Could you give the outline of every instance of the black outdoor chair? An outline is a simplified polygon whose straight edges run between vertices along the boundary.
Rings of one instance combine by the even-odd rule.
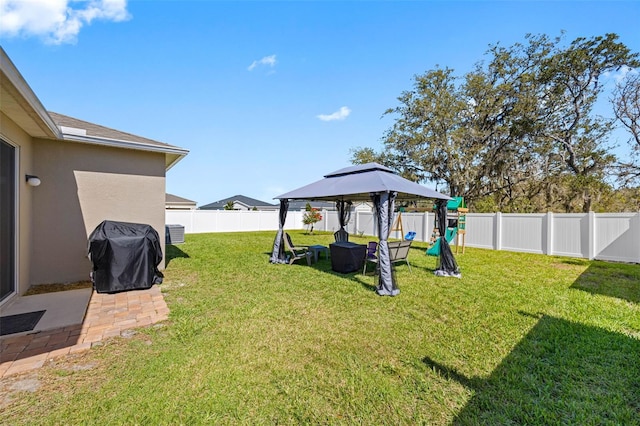
[[[339,230],[334,233],[334,237],[336,242],[348,242],[349,238],[349,234],[348,233],[344,228],[340,228],[340,230]]]

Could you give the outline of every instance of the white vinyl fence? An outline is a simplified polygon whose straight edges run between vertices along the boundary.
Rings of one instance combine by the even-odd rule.
[[[531,214],[471,213],[467,215],[466,246],[511,251],[515,251],[635,263],[640,263],[640,213]],[[178,224],[185,227],[185,233],[264,231],[278,229],[278,211],[226,211],[194,210],[184,211],[166,210],[166,224]],[[427,241],[431,238],[434,222],[434,213],[402,213],[401,218],[404,233],[415,231],[417,241]],[[371,236],[377,236],[373,212],[354,211],[347,227],[348,233]],[[313,229],[325,231],[336,231],[339,227],[337,211],[322,211],[323,220],[315,225]],[[288,212],[284,229],[305,229],[302,219],[304,212]],[[392,231],[391,238],[402,238],[401,231]]]
[[[218,210],[166,210],[165,217],[165,221],[166,225],[177,224],[184,226],[186,234],[193,233],[232,232],[277,230],[279,222],[279,211]],[[303,229],[302,219],[304,212],[288,212],[285,224],[285,229]]]

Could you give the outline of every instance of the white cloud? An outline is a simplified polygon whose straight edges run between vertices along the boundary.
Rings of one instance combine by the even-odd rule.
[[[333,113],[328,115],[324,114],[317,115],[317,119],[318,118],[323,121],[328,121],[343,120],[347,118],[350,114],[352,110],[345,106],[343,106],[337,111]]]
[[[274,67],[277,61],[276,60],[276,55],[274,54],[275,55],[266,56],[258,60],[253,61],[253,63],[248,67],[248,71],[251,71],[260,65],[264,65],[268,66],[272,68]]]
[[[628,75],[638,74],[638,71],[625,65],[623,65],[619,70],[611,71],[604,72],[602,76],[610,81],[605,81],[605,84],[612,81],[617,84],[621,83]]]
[[[614,73],[614,76],[616,83],[620,83],[625,79],[628,74],[635,74],[638,72],[637,71],[627,66],[623,66],[617,73]]]
[[[74,43],[82,27],[97,19],[117,22],[129,19],[130,15],[126,9],[127,0],[92,0],[86,1],[64,0],[0,0],[0,34],[10,37],[23,36],[35,36],[43,38],[47,43],[55,44]]]

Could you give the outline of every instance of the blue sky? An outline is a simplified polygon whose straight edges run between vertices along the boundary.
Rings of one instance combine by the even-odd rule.
[[[577,38],[616,33],[632,51],[640,52],[640,1],[553,1],[549,2],[501,1],[397,1],[319,1],[190,1],[110,0],[92,1],[42,0],[0,0],[0,43],[48,110],[186,148],[191,153],[167,173],[167,192],[194,200],[199,206],[238,194],[272,202],[273,197],[321,178],[325,174],[350,165],[350,149],[361,147],[382,148],[381,137],[394,122],[391,116],[381,117],[386,109],[397,106],[397,97],[412,86],[414,76],[439,66],[452,68],[461,76],[482,59],[490,44],[510,45],[523,41],[527,33],[557,36],[564,30],[567,43]]]

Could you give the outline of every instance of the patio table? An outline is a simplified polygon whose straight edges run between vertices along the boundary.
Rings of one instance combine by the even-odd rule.
[[[325,256],[325,260],[329,258],[329,251],[328,247],[321,245],[314,245],[309,247],[309,249],[313,254],[314,258],[314,262],[317,262],[319,258],[319,253],[323,252]]]

